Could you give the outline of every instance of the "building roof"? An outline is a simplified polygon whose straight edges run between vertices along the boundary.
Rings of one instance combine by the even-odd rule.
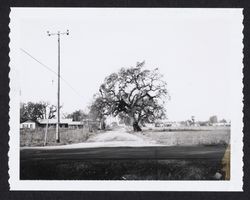
[[[80,125],[84,124],[80,121],[73,121],[69,123],[67,124],[69,125]]]
[[[94,122],[98,122],[98,120],[96,121],[88,119],[85,119],[81,121],[73,121],[73,119],[71,118],[69,119],[60,119],[60,124],[76,125],[82,125],[83,123],[90,122],[90,123]],[[57,123],[57,119],[42,119],[38,120],[38,123],[41,124],[46,125],[47,123],[50,124],[55,124]]]
[[[20,124],[27,123],[37,123],[35,121],[31,120],[27,120],[23,122]]]
[[[46,123],[51,124],[56,124],[57,123],[57,119],[48,119],[50,120],[46,119],[42,119],[37,121],[41,124],[48,124]],[[60,119],[60,124],[68,124],[72,122],[72,119]]]

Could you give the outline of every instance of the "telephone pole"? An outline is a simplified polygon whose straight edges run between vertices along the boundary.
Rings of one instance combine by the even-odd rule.
[[[58,37],[58,75],[57,73],[58,77],[58,82],[57,99],[57,116],[56,133],[56,142],[59,143],[60,141],[60,134],[59,130],[60,122],[60,36],[63,35],[69,35],[69,30],[65,31],[67,32],[61,32],[59,31],[55,33],[49,33],[51,32],[47,31],[48,36],[52,36],[57,35]]]

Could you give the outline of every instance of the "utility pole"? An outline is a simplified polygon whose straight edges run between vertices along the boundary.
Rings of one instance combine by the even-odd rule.
[[[58,77],[58,82],[57,99],[57,116],[56,133],[56,142],[59,143],[60,141],[60,134],[59,130],[60,122],[60,36],[63,35],[69,35],[69,30],[65,31],[67,32],[61,32],[59,31],[55,33],[49,33],[51,32],[47,31],[48,36],[52,36],[57,35],[58,37],[58,75],[57,73]]]

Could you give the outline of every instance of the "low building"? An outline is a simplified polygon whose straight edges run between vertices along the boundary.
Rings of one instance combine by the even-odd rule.
[[[231,126],[231,123],[229,122],[216,122],[218,123],[213,123],[212,126],[223,126],[221,127],[227,126]]]
[[[28,128],[29,129],[33,129],[37,128],[39,124],[36,122],[32,120],[28,120],[20,124],[20,128],[23,129]]]
[[[157,120],[155,123],[155,127],[177,127],[182,125],[180,123],[175,121],[161,120]]]
[[[45,128],[47,125],[47,123],[49,128],[52,127],[56,127],[57,121],[57,119],[40,119],[42,120],[38,120],[39,124],[40,127]],[[60,119],[60,128],[67,128],[69,127],[69,123],[73,122],[72,121],[72,119]]]
[[[60,128],[67,128],[74,129],[81,128],[100,129],[100,121],[96,120],[85,119],[81,121],[73,121],[73,119],[60,119]],[[57,119],[41,119],[37,122],[30,120],[28,120],[20,124],[20,128],[25,128],[34,129],[39,127],[42,128],[46,128],[48,125],[48,128],[56,128],[57,123]]]

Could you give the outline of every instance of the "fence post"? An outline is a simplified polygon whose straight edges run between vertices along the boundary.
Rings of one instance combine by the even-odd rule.
[[[45,147],[47,143],[47,135],[48,127],[49,119],[48,117],[47,121],[45,133],[44,144]]]

